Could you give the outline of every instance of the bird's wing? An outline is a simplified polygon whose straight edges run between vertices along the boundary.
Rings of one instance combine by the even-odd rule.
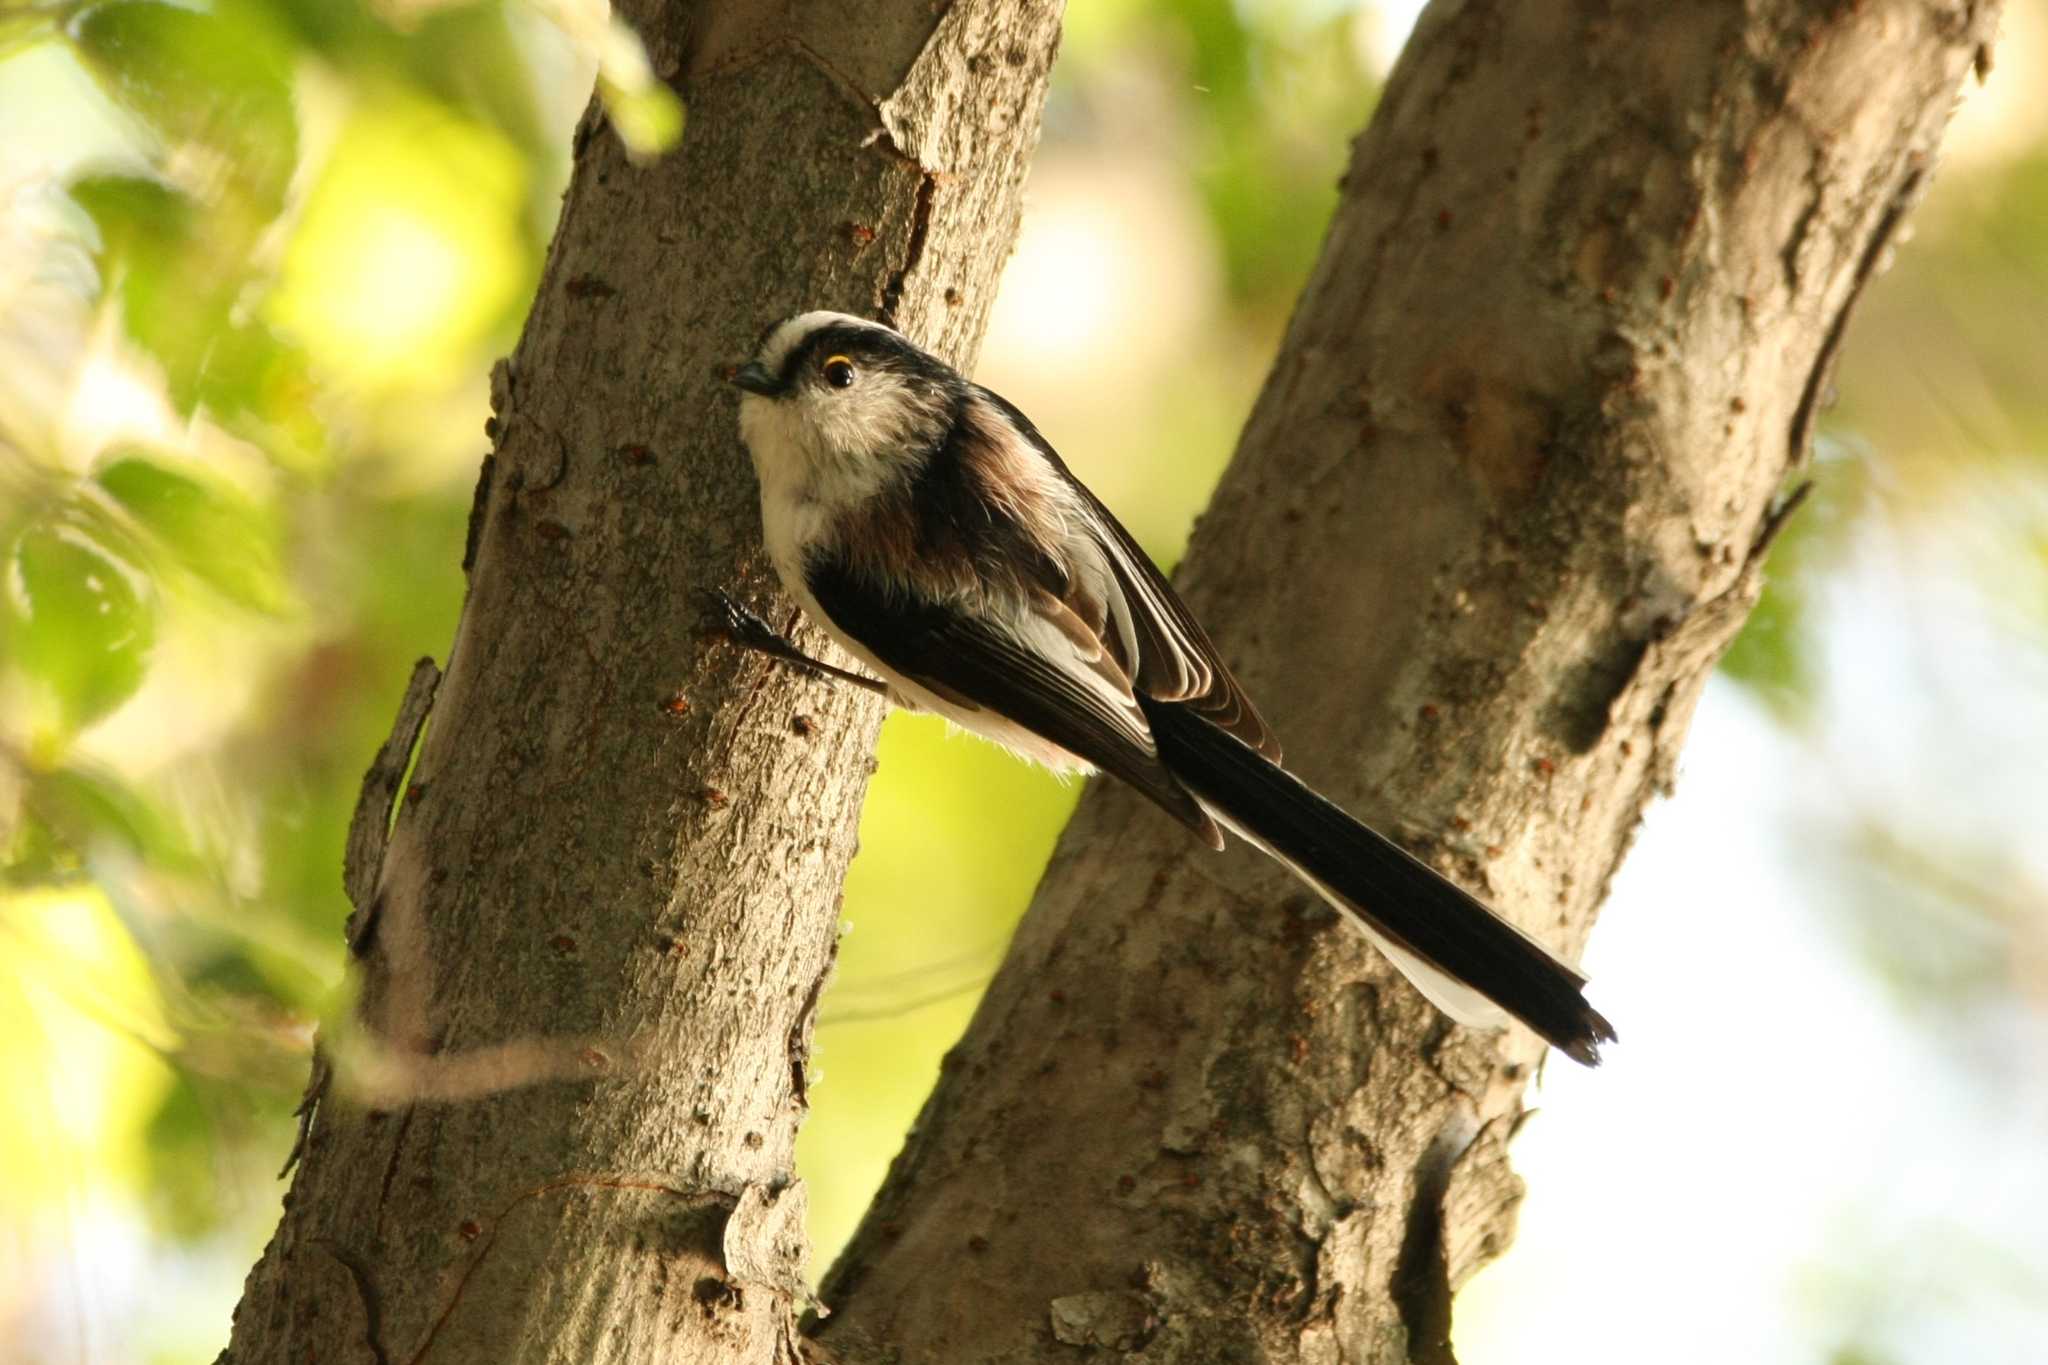
[[[1071,487],[1087,517],[1083,532],[1114,580],[1104,602],[1118,635],[1110,644],[1122,646],[1121,657],[1138,691],[1158,701],[1183,701],[1210,722],[1277,763],[1282,759],[1279,742],[1218,654],[1211,640],[1149,557],[1098,498],[1068,472],[1056,452],[1022,412],[993,392],[983,390]],[[1077,586],[1089,587],[1085,553],[1074,557]]]
[[[880,589],[841,558],[827,555],[806,565],[806,587],[834,625],[890,669],[965,711],[991,713],[1126,781],[1218,848],[1221,833],[1160,760],[1147,722],[1120,663],[1100,635],[1057,595],[1036,587],[1025,593],[1008,613],[970,612],[944,602],[906,600]]]

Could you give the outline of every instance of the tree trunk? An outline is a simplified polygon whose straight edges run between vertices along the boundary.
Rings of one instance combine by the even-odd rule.
[[[1560,951],[1576,953],[1647,801],[1668,786],[1699,690],[1756,598],[1761,562],[1802,462],[1845,317],[1925,178],[1958,85],[1988,44],[1996,5],[1915,0],[1468,4],[1430,7],[1355,149],[1346,192],[1281,354],[1180,576],[1188,598],[1276,726],[1298,773],[1478,890]],[[1251,852],[1217,858],[1125,790],[1104,782],[1088,792],[1001,970],[857,1236],[825,1284],[822,1343],[847,1362],[1067,1361],[1088,1345],[1165,1361],[1447,1361],[1451,1291],[1509,1240],[1519,1185],[1505,1158],[1539,1048],[1527,1033],[1476,1034],[1450,1026],[1321,905]],[[1797,1009],[1729,986],[1729,1008]]]
[[[1059,24],[1056,2],[792,6],[646,3],[627,14],[689,106],[681,148],[649,166],[630,165],[594,108],[577,132],[575,174],[525,337],[494,383],[495,438],[472,513],[470,593],[443,679],[424,667],[370,782],[351,842],[352,941],[362,983],[355,1030],[332,1043],[334,1080],[309,1086],[310,1118],[280,1227],[248,1282],[225,1361],[763,1361],[787,1359],[803,1260],[802,1189],[791,1174],[813,1012],[835,948],[836,906],[881,705],[744,656],[696,630],[699,589],[724,586],[780,604],[759,548],[754,490],[720,367],[743,358],[765,323],[805,306],[887,313],[961,363],[971,362],[1013,234]],[[386,819],[424,716],[426,733],[387,848]]]

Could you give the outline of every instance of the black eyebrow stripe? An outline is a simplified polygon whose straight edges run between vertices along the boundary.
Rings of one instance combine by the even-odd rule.
[[[785,385],[793,383],[797,372],[813,358],[829,348],[835,351],[849,351],[855,349],[856,340],[862,329],[843,324],[832,324],[814,331],[785,356],[779,377]]]
[[[899,334],[879,327],[834,322],[811,333],[784,358],[779,379],[786,386],[794,383],[797,373],[818,356],[842,353],[861,361],[885,359],[912,369],[922,369],[928,365],[923,355]]]

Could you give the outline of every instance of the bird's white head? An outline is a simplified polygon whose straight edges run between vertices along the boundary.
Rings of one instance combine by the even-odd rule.
[[[732,382],[741,390],[740,429],[764,488],[800,488],[833,501],[871,491],[890,480],[914,474],[948,426],[965,382],[953,370],[887,326],[843,313],[813,310],[787,319],[768,329],[753,359],[733,371]]]

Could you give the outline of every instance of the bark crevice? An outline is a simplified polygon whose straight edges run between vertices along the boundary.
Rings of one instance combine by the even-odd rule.
[[[1417,1365],[1457,1365],[1451,1342],[1453,1288],[1447,1252],[1446,1206],[1452,1171],[1471,1142],[1468,1115],[1463,1132],[1445,1131],[1427,1146],[1413,1174],[1406,1231],[1389,1286],[1394,1306],[1406,1334],[1406,1356]]]

